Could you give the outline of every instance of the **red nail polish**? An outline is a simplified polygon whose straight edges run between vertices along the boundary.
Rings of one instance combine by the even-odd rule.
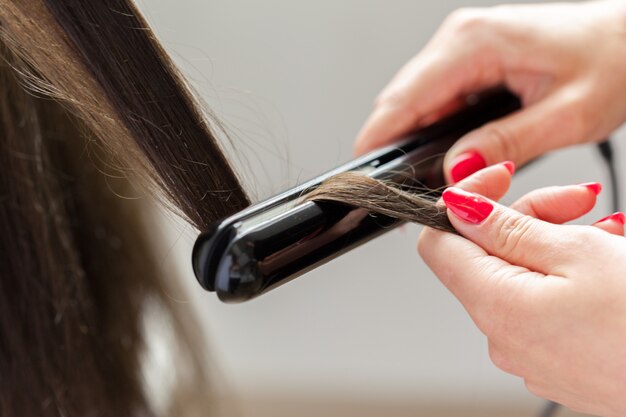
[[[580,186],[586,187],[587,188],[597,195],[599,195],[602,190],[602,186],[600,183],[596,182],[591,182],[587,183],[577,184]]]
[[[512,176],[515,172],[515,164],[511,161],[506,161],[501,163],[510,173]]]
[[[457,156],[452,162],[452,167],[450,171],[451,178],[454,183],[458,182],[481,169],[485,168],[487,166],[483,157],[477,151],[470,151]]]
[[[624,213],[620,212],[616,212],[604,218],[603,218],[595,223],[599,223],[607,221],[614,221],[621,224],[622,225],[626,224],[626,216]]]
[[[453,212],[456,216],[465,221],[472,224],[480,224],[488,217],[493,210],[493,205],[488,200],[481,196],[461,190],[461,189],[452,187],[445,190],[442,195],[443,200],[448,209]]]

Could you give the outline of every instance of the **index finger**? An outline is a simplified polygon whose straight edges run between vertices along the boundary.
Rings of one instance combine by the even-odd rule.
[[[467,43],[455,36],[436,36],[427,47],[403,67],[378,97],[373,111],[362,128],[355,143],[355,153],[360,154],[389,143],[404,133],[432,122],[459,106],[465,95],[500,83],[497,77],[500,72],[493,70],[494,60],[490,53],[474,43]],[[491,71],[483,71],[484,66],[489,66]]]

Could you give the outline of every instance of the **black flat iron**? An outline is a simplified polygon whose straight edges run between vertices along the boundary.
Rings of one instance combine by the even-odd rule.
[[[241,302],[254,298],[299,276],[400,225],[398,220],[381,215],[372,215],[364,210],[335,203],[304,201],[303,197],[331,176],[348,171],[358,171],[376,179],[396,182],[404,186],[419,187],[437,197],[445,184],[442,167],[443,156],[456,140],[484,124],[512,113],[521,107],[519,99],[505,89],[495,89],[469,98],[463,109],[435,124],[420,130],[391,146],[376,150],[292,189],[259,203],[218,222],[197,238],[192,255],[193,268],[198,281],[206,290],[216,292],[220,300],[227,302]]]

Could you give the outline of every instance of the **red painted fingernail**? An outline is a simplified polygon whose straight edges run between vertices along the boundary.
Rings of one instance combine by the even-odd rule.
[[[607,221],[614,221],[621,224],[621,225],[625,225],[626,223],[626,216],[624,213],[620,212],[616,212],[604,218],[603,218],[596,222],[597,225],[597,223],[601,223]]]
[[[457,156],[452,162],[452,167],[450,171],[451,179],[455,183],[484,168],[487,166],[483,157],[477,151],[470,151]]]
[[[510,173],[512,176],[515,172],[515,164],[511,161],[506,161],[501,163]]]
[[[602,186],[600,183],[596,182],[591,182],[587,183],[582,183],[577,185],[585,187],[587,188],[597,195],[599,195],[602,190]]]
[[[461,189],[452,187],[445,190],[442,195],[443,200],[448,209],[461,219],[471,224],[481,224],[490,214],[494,208],[491,202],[481,196],[461,190]]]

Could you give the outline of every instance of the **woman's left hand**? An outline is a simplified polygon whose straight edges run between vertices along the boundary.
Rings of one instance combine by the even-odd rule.
[[[624,236],[624,215],[619,213],[590,226],[561,225],[583,215],[594,206],[599,188],[593,184],[545,188],[529,194],[508,208],[486,198],[499,199],[508,189],[507,169],[501,164],[484,169],[444,192],[443,198],[451,222],[461,236],[425,228],[420,237],[418,247],[420,255],[448,289],[459,299],[481,331],[487,336],[490,356],[495,365],[506,372],[522,377],[531,393],[562,404],[576,411],[609,417],[626,415],[626,240]]]

